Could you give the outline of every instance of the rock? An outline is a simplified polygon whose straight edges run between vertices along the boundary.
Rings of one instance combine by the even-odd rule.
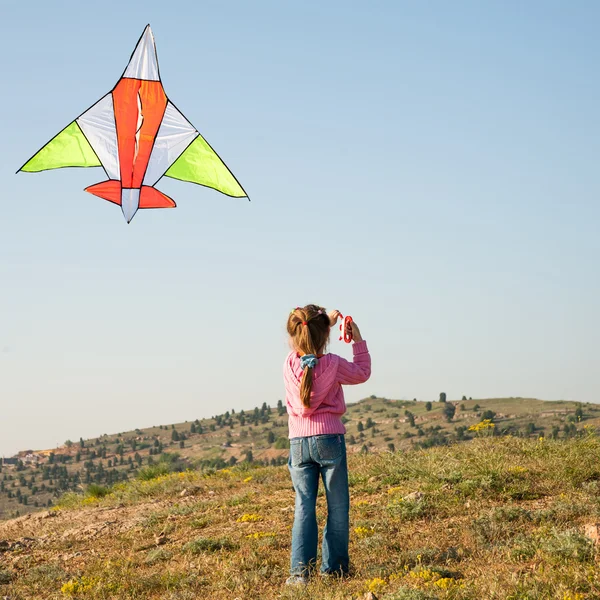
[[[184,497],[188,495],[189,493],[188,489],[186,488],[181,491],[179,495],[180,497]]]
[[[215,494],[216,493],[212,490],[211,489],[208,493],[209,496],[214,496]]]
[[[423,492],[415,491],[403,497],[403,501],[413,501],[411,502],[417,501],[423,498],[424,496]]]
[[[600,523],[592,523],[584,525],[584,535],[593,541],[596,546],[600,540]]]
[[[161,532],[161,533],[155,536],[155,541],[156,545],[161,545],[165,544],[168,540],[167,536],[166,536],[165,532]]]
[[[32,519],[37,521],[55,517],[58,515],[57,511],[44,511],[37,513],[33,514]]]
[[[374,483],[378,481],[378,477],[376,476],[371,476],[368,480],[369,483]]]
[[[363,600],[378,600],[376,596],[373,592],[368,592],[363,596]]]

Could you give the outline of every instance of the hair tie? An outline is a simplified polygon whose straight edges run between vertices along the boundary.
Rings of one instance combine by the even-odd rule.
[[[300,359],[301,368],[304,370],[306,368],[315,368],[318,363],[318,358],[313,354],[306,354],[308,355],[301,356]]]
[[[302,322],[303,326],[307,326],[308,322],[307,324],[307,321],[304,321]]]

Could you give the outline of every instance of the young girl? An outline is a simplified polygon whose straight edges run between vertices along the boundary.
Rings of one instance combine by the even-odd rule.
[[[292,310],[288,319],[287,329],[293,351],[287,356],[284,367],[284,379],[286,390],[286,405],[289,418],[290,455],[288,464],[296,495],[294,523],[292,533],[291,574],[287,584],[303,584],[316,563],[318,536],[316,506],[319,478],[323,478],[328,508],[327,523],[323,533],[321,574],[343,574],[348,572],[349,562],[348,550],[349,532],[349,495],[344,426],[341,419],[346,410],[342,386],[363,383],[369,379],[371,371],[371,360],[367,347],[355,323],[351,323],[354,361],[350,362],[334,354],[325,354],[331,329],[341,316],[338,310],[328,315],[324,309],[314,304]]]

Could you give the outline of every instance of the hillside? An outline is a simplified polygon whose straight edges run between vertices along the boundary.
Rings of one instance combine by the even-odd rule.
[[[60,448],[38,452],[23,451],[0,470],[0,519],[18,516],[52,506],[63,493],[74,490],[81,491],[91,484],[109,486],[136,477],[141,470],[151,469],[155,472],[167,472],[188,469],[224,468],[244,461],[270,465],[283,464],[287,459],[287,414],[281,404],[271,409],[266,403],[252,411],[228,411],[212,418],[135,430],[88,440],[70,441]],[[348,406],[346,418],[348,452],[379,452],[431,447],[471,439],[476,433],[468,429],[485,418],[492,418],[496,435],[508,434],[527,437],[572,437],[579,434],[585,425],[600,426],[600,407],[596,405],[517,398],[474,400],[447,402],[397,401],[372,397]]]
[[[584,435],[564,440],[489,437],[485,428],[478,439],[445,447],[376,454],[356,453],[350,456],[352,575],[342,581],[316,579],[304,590],[283,587],[288,568],[294,497],[286,467],[262,467],[245,464],[206,473],[195,471],[159,475],[117,484],[110,492],[94,486],[84,495],[69,494],[54,509],[0,523],[0,595],[12,599],[85,599],[238,600],[304,599],[337,600],[362,599],[369,590],[381,600],[589,600],[600,597],[599,555],[591,539],[597,538],[600,507],[600,441],[588,426]],[[318,503],[319,522],[323,526],[325,501],[321,494]]]

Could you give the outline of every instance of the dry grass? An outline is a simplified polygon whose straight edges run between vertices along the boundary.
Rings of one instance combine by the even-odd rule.
[[[16,600],[33,598],[148,599],[307,599],[338,600],[361,596],[369,590],[388,600],[466,599],[515,600],[578,600],[600,598],[600,573],[596,549],[583,534],[583,525],[600,517],[600,439],[592,435],[567,441],[536,441],[512,438],[484,438],[458,445],[392,454],[355,455],[350,458],[352,576],[339,582],[316,579],[304,590],[283,587],[288,569],[294,496],[286,467],[233,468],[206,475],[195,472],[168,475],[117,485],[106,497],[68,497],[53,517],[34,517],[0,523],[0,540],[8,540],[9,549],[0,552],[0,595]],[[325,502],[320,496],[318,515],[322,527],[325,515]],[[422,497],[404,498],[417,490]]]

